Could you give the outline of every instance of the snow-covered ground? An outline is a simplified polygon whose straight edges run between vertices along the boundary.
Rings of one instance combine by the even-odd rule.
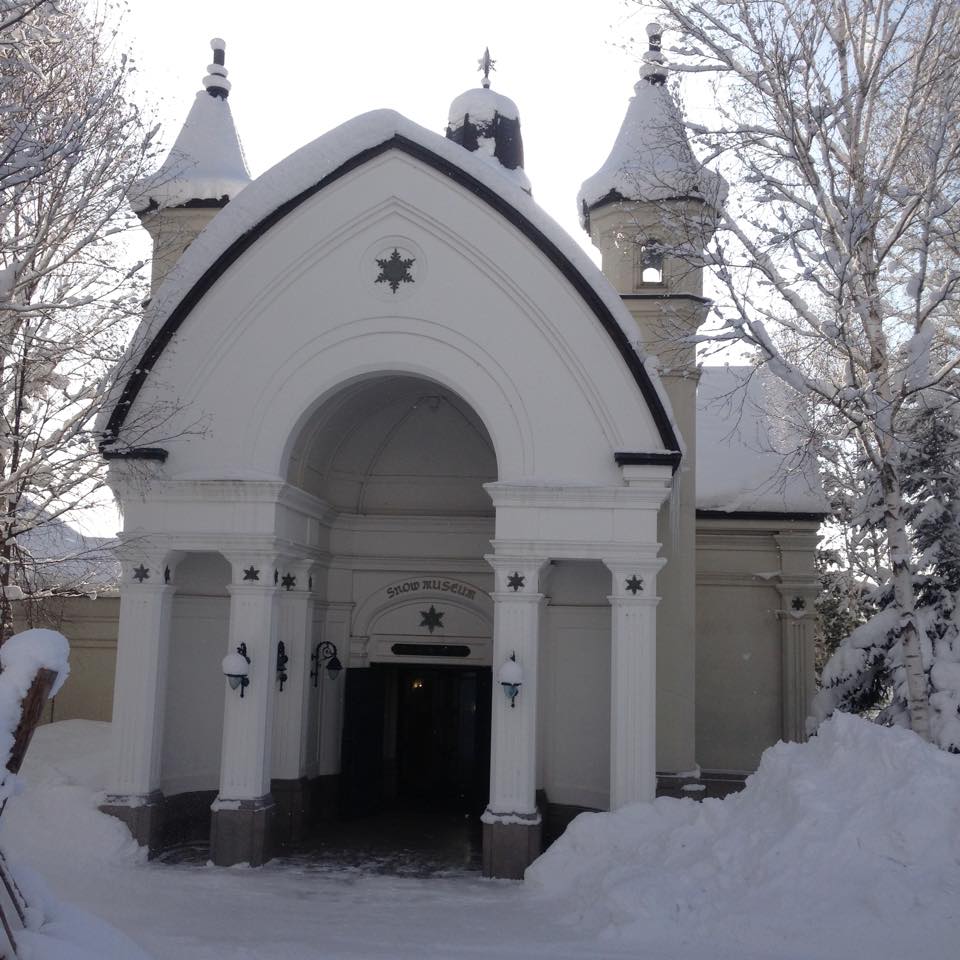
[[[43,897],[33,870],[43,876],[56,897],[79,909],[47,903],[43,909],[55,919],[38,934],[22,935],[25,960],[142,960],[134,942],[156,960],[359,958],[583,958],[833,960],[842,956],[884,958],[955,956],[960,920],[960,758],[929,748],[906,731],[881,729],[842,715],[828,722],[814,742],[772,748],[742,794],[720,801],[662,800],[609,814],[585,815],[531,870],[525,885],[466,877],[420,879],[378,876],[351,870],[265,867],[225,869],[148,864],[119,823],[95,812],[107,751],[109,725],[70,720],[38,730],[23,770],[27,789],[12,800],[0,823],[3,842],[31,893]],[[92,948],[83,955],[65,941],[85,938]],[[123,933],[112,933],[87,914],[98,916]]]

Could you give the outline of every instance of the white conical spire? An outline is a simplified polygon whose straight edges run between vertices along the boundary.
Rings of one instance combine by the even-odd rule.
[[[203,81],[204,89],[198,92],[182,129],[164,162],[156,173],[135,185],[129,196],[131,204],[136,212],[141,213],[160,208],[186,206],[221,206],[237,195],[251,180],[227,99],[230,87],[224,62],[225,45],[223,40],[216,38],[211,41],[213,60]]]
[[[577,200],[582,222],[586,227],[591,209],[604,203],[619,200],[654,202],[674,198],[697,198],[718,206],[726,196],[727,186],[722,177],[704,167],[695,157],[687,139],[683,119],[678,106],[666,85],[666,67],[661,48],[662,27],[654,21],[646,27],[651,47],[645,54],[640,80],[635,86],[635,96],[631,99],[622,125],[609,156],[599,171],[583,183]]]

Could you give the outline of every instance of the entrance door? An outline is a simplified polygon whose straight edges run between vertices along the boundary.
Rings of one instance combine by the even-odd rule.
[[[404,666],[396,669],[397,699],[396,756],[398,797],[425,805],[467,813],[479,813],[486,802],[489,782],[489,738],[490,668],[467,668]]]
[[[391,802],[420,809],[479,815],[487,802],[489,782],[491,672],[490,667],[375,664],[366,669],[349,672],[368,675],[347,683],[342,765],[344,814],[356,816],[374,812]]]

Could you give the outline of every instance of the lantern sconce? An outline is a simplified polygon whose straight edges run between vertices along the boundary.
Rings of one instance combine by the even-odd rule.
[[[321,664],[326,662],[326,669],[331,680],[335,680],[344,667],[338,657],[337,645],[329,641],[323,641],[316,646],[311,656],[312,668],[310,672],[314,687],[318,686]]]
[[[251,660],[247,653],[246,643],[241,643],[237,648],[235,653],[227,654],[222,661],[222,671],[229,683],[231,690],[240,689],[240,697],[243,698],[245,689],[249,684],[249,668]]]
[[[277,652],[276,671],[279,684],[279,691],[283,691],[285,682],[289,679],[286,669],[289,658],[285,651],[285,645],[282,640],[278,642]]]
[[[498,673],[498,679],[510,704],[510,708],[515,708],[515,701],[523,682],[523,673],[521,665],[516,660],[516,656],[513,652],[509,659],[505,660]]]

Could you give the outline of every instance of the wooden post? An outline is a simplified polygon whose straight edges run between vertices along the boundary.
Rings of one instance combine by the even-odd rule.
[[[41,716],[44,704],[57,677],[57,672],[47,669],[40,669],[36,675],[21,703],[21,717],[14,733],[14,743],[6,767],[11,774],[17,774],[21,767],[28,747]],[[21,928],[26,924],[26,901],[15,881],[4,857],[0,851],[0,884],[16,912]],[[9,919],[0,900],[0,925],[15,958],[17,955],[17,946]],[[6,800],[0,806],[0,815],[4,812]]]

